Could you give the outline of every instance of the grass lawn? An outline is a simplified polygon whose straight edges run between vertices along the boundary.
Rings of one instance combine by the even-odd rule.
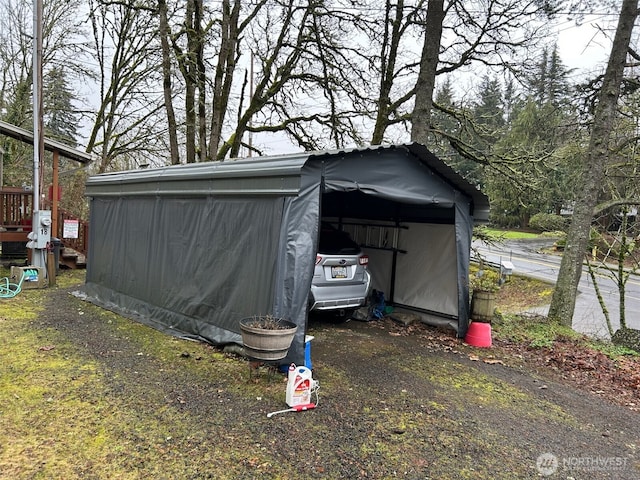
[[[488,228],[484,231],[491,236],[494,237],[507,240],[512,239],[533,239],[538,238],[544,234],[537,233],[514,230],[505,230]]]

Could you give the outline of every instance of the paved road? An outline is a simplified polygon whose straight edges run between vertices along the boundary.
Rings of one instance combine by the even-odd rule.
[[[485,259],[490,262],[511,261],[514,266],[514,273],[520,274],[552,282],[556,281],[560,264],[560,257],[555,255],[540,253],[543,249],[551,246],[552,241],[526,240],[518,240],[503,243],[499,245],[491,246],[475,241],[473,247],[478,250]],[[609,336],[604,315],[598,302],[593,283],[585,268],[581,278],[576,306],[573,319],[573,328],[577,331],[593,336],[605,338]],[[620,302],[617,285],[604,270],[597,275],[597,283],[606,304],[614,330],[618,329],[620,320],[619,307]],[[627,326],[631,328],[640,329],[640,277],[633,276],[628,280],[625,297]],[[544,314],[548,311],[548,306],[538,311]]]

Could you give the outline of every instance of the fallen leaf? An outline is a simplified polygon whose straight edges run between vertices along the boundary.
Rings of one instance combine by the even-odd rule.
[[[496,359],[486,359],[485,358],[484,363],[494,365],[492,364],[497,364],[504,365],[504,363],[502,360]]]

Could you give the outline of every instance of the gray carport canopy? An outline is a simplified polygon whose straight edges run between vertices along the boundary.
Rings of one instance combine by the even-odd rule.
[[[86,193],[90,198],[90,232],[85,293],[88,300],[180,337],[198,339],[216,344],[241,343],[239,321],[244,317],[269,313],[292,320],[300,327],[285,362],[303,363],[308,301],[321,220],[332,221],[351,233],[369,255],[374,288],[381,289],[392,304],[419,312],[425,322],[451,325],[461,337],[466,333],[469,316],[468,270],[473,223],[487,221],[489,205],[485,196],[418,143],[298,154],[230,161],[192,164],[98,175],[88,179]]]

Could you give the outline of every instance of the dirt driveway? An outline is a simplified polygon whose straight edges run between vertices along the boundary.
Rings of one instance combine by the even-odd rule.
[[[369,406],[372,416],[388,417],[375,430],[381,442],[404,442],[413,463],[409,476],[414,478],[534,478],[547,475],[551,478],[593,479],[597,478],[640,479],[640,417],[638,413],[611,404],[594,393],[579,390],[533,373],[536,365],[507,366],[498,352],[468,347],[440,332],[419,327],[408,335],[390,322],[371,324],[350,322],[342,327],[318,326],[314,353],[321,368],[317,376],[321,379],[325,369],[338,371],[364,392],[352,399],[347,392],[345,402],[339,401],[331,406],[348,418],[348,411],[364,412]],[[354,420],[349,431],[362,432],[361,420]],[[396,428],[397,418],[404,419],[403,428]],[[383,478],[392,474],[381,465]]]
[[[426,327],[400,327],[389,321],[331,324],[315,319],[311,324],[314,376],[320,384],[318,409],[266,417],[266,413],[284,408],[285,384],[281,376],[262,369],[252,373],[247,361],[202,344],[175,339],[78,300],[63,288],[49,290],[43,298],[43,311],[24,328],[31,338],[19,344],[33,352],[35,364],[57,365],[47,373],[35,368],[32,374],[13,377],[7,351],[19,346],[5,345],[4,372],[15,382],[41,382],[47,385],[31,406],[24,393],[6,397],[0,421],[0,478],[161,478],[172,479],[231,478],[514,479],[519,478],[640,479],[640,415],[590,392],[533,373],[540,365],[502,358],[499,350],[470,348],[448,334]],[[21,327],[5,318],[19,339]],[[76,372],[65,378],[66,364]]]

